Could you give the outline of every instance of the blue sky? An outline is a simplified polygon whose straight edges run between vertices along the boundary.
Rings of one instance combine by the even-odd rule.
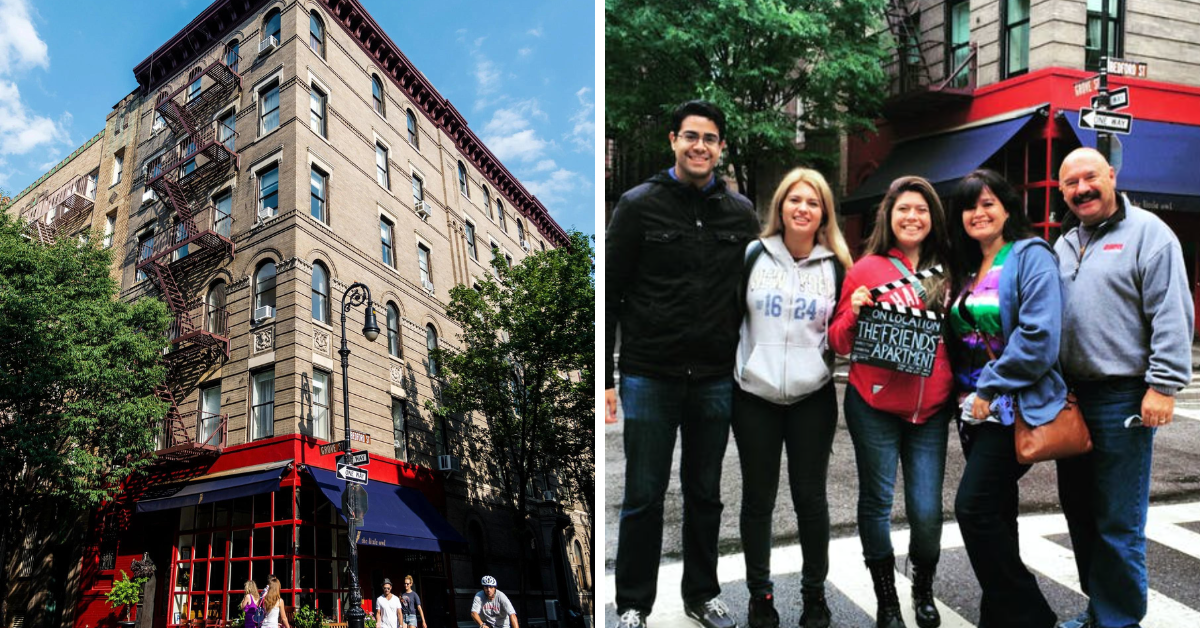
[[[594,234],[595,180],[595,3],[576,0],[441,0],[437,2],[359,0],[395,43],[467,120],[473,130],[564,227]],[[16,194],[105,126],[104,119],[115,103],[137,87],[131,69],[208,6],[208,0],[0,0],[0,171],[0,187]]]

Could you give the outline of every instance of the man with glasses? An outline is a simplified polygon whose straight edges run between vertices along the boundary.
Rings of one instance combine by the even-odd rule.
[[[668,137],[676,159],[675,165],[625,193],[618,202],[606,234],[606,423],[616,423],[619,402],[624,415],[625,488],[616,561],[616,606],[623,628],[643,628],[655,600],[663,533],[663,513],[677,431],[682,433],[680,478],[683,496],[683,568],[682,593],[686,614],[706,628],[736,628],[736,624],[719,596],[717,543],[721,517],[720,480],[723,456],[729,438],[734,364],[741,313],[738,300],[745,248],[760,229],[750,200],[733,191],[715,173],[724,146],[725,116],[713,103],[692,100],[675,108]],[[614,384],[617,327],[621,333],[619,390]]]

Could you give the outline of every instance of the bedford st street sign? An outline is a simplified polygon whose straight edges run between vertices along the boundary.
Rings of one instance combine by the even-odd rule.
[[[1139,78],[1147,78],[1148,67],[1146,63],[1114,58],[1107,59],[1107,68],[1108,74],[1134,77]]]
[[[1130,134],[1132,125],[1133,117],[1128,114],[1098,111],[1084,107],[1079,113],[1080,127],[1097,131],[1124,134]]]
[[[340,479],[362,485],[366,485],[368,481],[368,474],[367,470],[338,462],[336,476]]]

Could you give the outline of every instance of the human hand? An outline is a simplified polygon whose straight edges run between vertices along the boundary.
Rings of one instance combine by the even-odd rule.
[[[1142,424],[1146,427],[1160,427],[1170,424],[1173,419],[1175,399],[1171,396],[1163,395],[1152,388],[1148,388],[1143,398],[1141,409]]]
[[[851,309],[855,316],[859,315],[861,307],[866,306],[873,306],[874,302],[871,296],[869,289],[864,286],[860,286],[851,294]]]
[[[981,396],[977,395],[973,403],[972,410],[972,415],[976,420],[983,421],[991,414],[990,404],[990,400],[986,399]]]
[[[605,390],[605,424],[614,424],[618,422],[617,413],[618,405],[619,401],[614,387]]]

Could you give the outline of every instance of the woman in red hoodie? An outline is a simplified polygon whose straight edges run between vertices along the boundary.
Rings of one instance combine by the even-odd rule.
[[[878,604],[876,620],[878,628],[904,628],[894,580],[894,555],[890,534],[890,517],[898,462],[903,466],[906,512],[912,529],[908,554],[913,566],[913,604],[918,625],[923,628],[940,626],[940,618],[933,599],[932,584],[939,553],[942,524],[942,493],[949,420],[955,406],[950,401],[953,380],[944,343],[938,342],[932,374],[927,378],[860,363],[852,363],[843,409],[855,449],[859,478],[858,523],[866,565],[871,572]],[[839,354],[849,354],[856,335],[860,307],[874,305],[871,289],[949,261],[949,236],[944,212],[934,188],[923,178],[912,176],[894,180],[878,209],[874,228],[865,245],[865,254],[846,275],[835,319],[829,328],[830,343]],[[883,293],[879,301],[945,313],[947,278],[936,276]]]

